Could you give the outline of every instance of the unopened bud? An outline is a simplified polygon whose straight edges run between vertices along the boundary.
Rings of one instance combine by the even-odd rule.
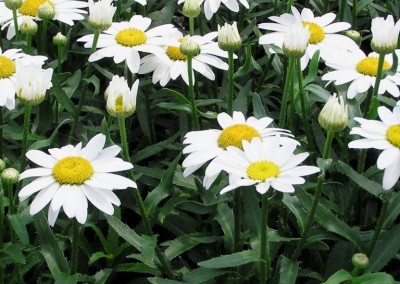
[[[318,121],[321,126],[328,131],[332,131],[335,132],[343,130],[347,126],[348,122],[348,106],[344,102],[341,96],[338,98],[336,94],[333,94],[329,99],[319,114]]]
[[[200,4],[198,0],[186,0],[184,3],[182,12],[184,16],[192,18],[196,17],[200,14],[201,10]]]
[[[361,36],[359,32],[355,30],[349,30],[345,32],[345,35],[350,38],[358,45],[362,44],[361,43]]]
[[[38,27],[37,23],[30,17],[24,17],[21,24],[20,29],[22,34],[27,35],[34,35],[37,33]]]
[[[3,182],[3,183],[10,184],[15,184],[18,182],[19,178],[19,173],[16,169],[12,168],[6,168],[8,169],[4,169],[1,174],[1,178]]]
[[[38,17],[43,20],[51,20],[53,19],[55,15],[55,11],[53,6],[47,1],[46,2],[42,4],[38,7],[37,14]]]
[[[53,38],[53,44],[58,45],[56,46],[61,46],[61,47],[66,45],[67,41],[67,38],[60,32],[58,32]]]
[[[195,42],[188,36],[185,36],[180,46],[180,52],[184,55],[186,55],[192,57],[196,56],[201,53],[199,52],[201,51],[199,45]]]
[[[15,10],[19,9],[22,5],[23,4],[23,0],[5,0],[4,2],[6,7],[11,10]]]
[[[364,269],[368,266],[369,262],[369,260],[367,256],[365,254],[361,253],[355,253],[352,258],[352,262],[355,267],[360,269]]]

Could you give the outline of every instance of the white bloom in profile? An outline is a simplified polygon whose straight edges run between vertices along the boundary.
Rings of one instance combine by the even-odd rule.
[[[341,85],[346,83],[350,83],[347,93],[347,98],[352,99],[358,94],[365,92],[370,88],[374,88],[378,66],[379,56],[376,52],[371,53],[367,56],[359,49],[349,52],[340,53],[337,57],[331,57],[325,62],[327,66],[335,70],[329,72],[322,76],[322,80],[334,81],[336,85]],[[389,75],[380,81],[378,92],[380,95],[386,92],[390,93],[393,97],[399,97],[400,93],[398,85],[400,85],[400,66],[398,66],[397,71],[394,75]],[[393,63],[393,56],[389,54],[385,56],[385,60],[383,66],[383,70],[387,70],[391,68]],[[397,57],[400,58],[400,50],[395,50]]]
[[[116,9],[112,4],[113,0],[102,0],[95,2],[92,0],[88,0],[89,7],[89,11],[88,22],[93,29],[98,31],[102,31],[109,28],[112,24],[112,20]]]
[[[337,97],[337,94],[333,94],[328,100],[322,109],[318,117],[318,121],[321,126],[328,131],[332,131],[335,132],[343,130],[347,126],[348,122],[348,105],[344,103],[343,97]]]
[[[15,108],[15,95],[17,90],[16,87],[17,69],[19,68],[16,62],[18,61],[22,64],[28,64],[35,63],[41,66],[48,57],[42,56],[29,56],[21,52],[21,49],[10,49],[3,52],[0,47],[0,106],[4,106],[8,109],[11,110]]]
[[[308,43],[310,38],[309,25],[304,26],[301,24],[296,24],[289,27],[285,33],[284,36],[283,44],[282,48],[284,52],[288,57],[297,58],[301,58],[305,54]]]
[[[400,21],[399,19],[395,25],[393,15],[388,15],[386,20],[382,17],[377,17],[372,20],[371,27],[372,36],[371,45],[372,49],[376,52],[380,54],[388,54],[393,52],[396,48],[399,37],[400,27]]]
[[[237,28],[237,23],[235,22],[231,25],[227,23],[226,23],[221,28],[218,24],[218,44],[221,49],[225,51],[234,51],[238,50],[241,46],[242,45],[242,41]]]
[[[140,57],[139,52],[154,53],[162,53],[165,51],[159,46],[175,42],[163,35],[173,34],[176,30],[172,24],[161,25],[148,30],[151,23],[151,19],[138,15],[134,15],[129,22],[123,22],[113,23],[110,28],[101,33],[99,37],[97,46],[98,50],[89,57],[89,62],[94,62],[106,57],[113,57],[115,63],[117,64],[125,61],[129,69],[132,73],[137,73],[140,65]],[[78,41],[85,42],[85,48],[91,48],[92,46],[94,35],[90,34],[79,38]]]
[[[304,176],[316,173],[320,171],[319,167],[311,166],[298,166],[310,155],[307,153],[294,154],[297,144],[293,142],[282,143],[279,136],[275,136],[263,141],[259,138],[252,139],[251,142],[243,141],[243,150],[233,147],[227,147],[226,151],[217,162],[222,169],[230,174],[229,185],[222,189],[220,195],[240,187],[255,185],[257,191],[261,194],[266,193],[271,187],[278,191],[285,192],[294,192],[294,185],[305,183]]]
[[[204,1],[204,12],[207,20],[210,20],[215,13],[217,12],[220,7],[221,3],[225,5],[230,11],[237,12],[239,11],[239,5],[237,0],[198,0],[201,5]],[[249,5],[247,1],[248,0],[239,0],[240,3],[247,9],[249,9]],[[184,0],[178,0],[178,4],[184,3],[186,1]]]
[[[400,177],[400,107],[395,107],[392,112],[387,108],[383,106],[378,107],[378,113],[380,120],[369,120],[359,117],[353,119],[360,123],[360,127],[353,127],[350,134],[363,136],[363,138],[353,141],[348,144],[349,148],[364,149],[372,148],[384,151],[378,156],[377,165],[378,169],[384,170],[383,183],[383,189],[388,190],[394,186]]]
[[[212,160],[207,167],[203,183],[204,186],[208,189],[222,170],[215,161],[222,155],[229,146],[235,147],[239,149],[243,149],[242,142],[251,140],[256,137],[263,139],[270,139],[271,136],[280,135],[292,136],[289,131],[277,128],[267,128],[273,121],[270,117],[264,117],[258,120],[254,117],[245,118],[242,112],[235,111],[232,117],[225,113],[218,114],[217,118],[218,122],[222,129],[213,129],[197,131],[192,131],[187,133],[183,142],[187,146],[183,149],[183,153],[188,155],[181,165],[186,168],[183,173],[185,177],[194,172],[207,162]],[[281,142],[293,141],[297,146],[299,143],[288,137],[282,137]]]
[[[171,79],[176,80],[180,75],[185,83],[189,86],[187,60],[187,56],[181,53],[180,49],[180,45],[183,40],[183,35],[179,32],[174,34],[175,38],[175,42],[172,44],[164,47],[163,53],[150,54],[142,59],[139,74],[144,74],[153,72],[152,79],[153,84],[159,82],[161,86],[165,86]],[[213,41],[217,36],[218,32],[212,32],[202,36],[195,35],[190,37],[190,39],[199,45],[200,53],[192,58],[192,65],[193,69],[210,80],[215,80],[215,75],[210,67],[211,66],[223,70],[228,70],[229,67],[227,63],[218,58],[217,56],[225,58],[228,58],[228,53],[220,49],[217,43]],[[193,80],[196,77],[192,76]]]
[[[47,2],[54,10],[55,14],[52,20],[59,21],[68,25],[73,26],[75,21],[79,21],[84,19],[83,15],[88,13],[82,9],[88,7],[87,1],[69,0],[24,0],[22,5],[17,11],[17,17],[18,25],[20,26],[24,17],[32,17],[36,20],[40,20],[37,15],[39,6]],[[4,4],[0,2],[0,24],[3,30],[8,27],[7,35],[7,39],[12,39],[15,35],[15,29],[13,19],[12,11],[6,8]]]
[[[29,150],[26,155],[28,159],[40,167],[25,170],[20,176],[20,180],[36,176],[36,179],[23,187],[18,195],[21,202],[35,193],[39,192],[31,203],[29,211],[32,216],[42,210],[46,205],[50,203],[48,210],[48,222],[53,227],[62,207],[68,218],[76,218],[79,223],[84,224],[87,218],[88,200],[97,208],[107,214],[112,215],[114,211],[113,205],[120,206],[120,200],[112,191],[118,189],[137,188],[136,183],[129,179],[113,173],[133,168],[132,164],[115,156],[122,150],[116,145],[104,148],[106,137],[102,134],[98,134],[91,139],[83,149],[81,143],[75,146],[69,145],[59,148],[48,149],[49,154],[36,150]]]
[[[53,69],[50,68],[46,69],[42,69],[41,65],[33,63],[25,65],[21,62],[17,60],[16,85],[16,90],[17,96],[22,103],[27,104],[34,106],[39,104],[45,99],[46,91],[52,87],[51,81],[53,73]]]
[[[357,49],[358,45],[354,41],[347,37],[338,33],[351,27],[350,23],[342,22],[332,23],[336,16],[334,13],[328,13],[319,17],[315,17],[311,9],[305,8],[300,13],[293,5],[291,8],[292,14],[286,13],[279,16],[272,16],[268,18],[276,23],[265,23],[259,24],[259,28],[271,31],[272,32],[262,36],[259,39],[259,43],[273,45],[283,48],[284,34],[290,26],[301,23],[304,26],[308,26],[310,34],[309,44],[304,55],[301,59],[301,63],[302,69],[305,69],[313,55],[318,49],[320,52],[320,57],[325,60],[331,56],[335,56],[338,51],[343,50],[350,50]]]
[[[131,115],[135,112],[136,108],[136,100],[139,82],[139,80],[135,81],[130,90],[128,83],[124,77],[119,77],[118,75],[114,75],[109,85],[105,91],[104,95],[106,100],[106,108],[108,112],[111,116],[118,117],[127,117]]]

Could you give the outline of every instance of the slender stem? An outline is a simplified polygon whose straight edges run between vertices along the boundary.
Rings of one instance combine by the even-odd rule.
[[[387,210],[389,203],[390,202],[386,199],[384,199],[382,208],[381,209],[373,235],[373,236],[370,242],[366,253],[369,258],[375,246],[377,240],[381,231],[383,224],[385,220]]]
[[[309,213],[301,238],[292,256],[292,261],[296,261],[300,255],[302,249],[308,236],[309,231],[311,227],[317,208],[319,200],[322,190],[322,186],[325,179],[325,174],[323,173],[318,176],[316,189],[314,195],[312,206]],[[323,160],[328,159],[334,135],[334,131],[328,131],[323,155]]]
[[[195,98],[193,80],[193,75],[192,60],[192,56],[187,56],[188,75],[189,83],[189,92],[191,104],[192,112],[192,118],[195,130],[199,130],[200,128],[198,114],[195,102]]]
[[[16,40],[19,41],[20,37],[19,33],[19,29],[17,17],[17,9],[12,9],[13,16],[13,20],[15,29],[15,32]]]
[[[147,13],[146,5],[141,5],[141,12],[143,17],[146,17]]]
[[[27,34],[26,37],[27,46],[26,47],[26,52],[27,54],[31,54],[32,46],[32,36],[31,34]]]
[[[149,128],[149,139],[150,144],[153,144],[155,140],[155,133],[153,121],[152,122],[151,107],[150,96],[148,95],[144,95],[145,97],[146,107],[147,117]]]
[[[3,147],[3,126],[4,128],[3,122],[4,124],[3,117],[3,108],[0,108],[0,159],[3,159],[4,152]]]
[[[193,36],[194,34],[194,17],[189,17],[189,28],[190,36]]]
[[[21,157],[20,172],[22,172],[25,170],[26,164],[27,161],[25,156],[27,149],[27,139],[30,123],[30,118],[32,110],[32,105],[28,104],[26,104],[25,107],[24,124],[23,129],[22,146]]]
[[[295,107],[295,100],[294,81],[294,74],[291,75],[290,86],[289,96],[290,98],[290,105],[289,103],[290,109],[288,118],[288,122],[289,128],[292,133],[292,134],[296,136],[296,130],[294,126]]]
[[[262,196],[262,205],[261,228],[261,242],[260,255],[261,263],[260,267],[261,271],[260,280],[260,284],[265,284],[270,276],[270,261],[268,241],[268,200],[269,195],[267,193]]]
[[[0,182],[0,250],[3,250],[3,246],[4,238],[3,239],[4,231],[4,194],[3,185],[1,181]],[[0,284],[3,284],[4,282],[4,274],[3,267],[0,267]]]
[[[71,274],[75,274],[77,272],[78,256],[78,251],[80,224],[79,225],[76,219],[73,219],[72,222],[73,222],[73,226],[72,230],[73,230],[72,240],[72,244],[71,263]]]
[[[241,217],[242,205],[241,201],[242,201],[241,195],[241,191],[237,189],[234,193],[234,209],[233,207],[234,213],[234,238],[233,243],[234,251],[240,251],[239,242],[241,234]]]
[[[57,51],[58,55],[57,60],[57,74],[59,75],[61,73],[62,69],[61,66],[62,68],[62,61],[63,51],[63,47],[61,45],[57,45]]]
[[[377,73],[373,90],[370,104],[369,109],[367,116],[368,118],[372,118],[372,117],[376,111],[377,105],[375,104],[375,100],[377,100],[377,96],[379,88],[380,83],[382,76],[383,67],[385,58],[385,54],[379,54],[379,59],[378,64]]]
[[[15,204],[14,197],[14,189],[13,184],[12,182],[8,182],[7,184],[6,182],[7,190],[7,194],[9,206],[7,215],[11,215],[15,213],[15,209],[14,202]],[[15,241],[15,235],[14,230],[13,230],[10,225],[9,231],[10,229],[10,239],[13,244]]]
[[[340,0],[339,5],[339,12],[338,17],[339,21],[343,21],[344,17],[345,6],[347,2],[346,0]]]
[[[355,266],[351,273],[351,274],[353,277],[357,277],[359,270],[360,272],[360,267],[359,266]]]
[[[232,116],[233,112],[233,103],[234,83],[233,79],[234,71],[234,64],[233,51],[228,51],[228,63],[229,67],[228,74],[228,85],[227,104],[227,108],[228,114]]]
[[[357,1],[359,0],[353,0],[353,4],[352,19],[352,29],[356,29],[357,12]]]
[[[144,203],[140,194],[137,189],[133,189],[133,194],[141,216],[145,231],[148,236],[153,235],[153,233],[149,220],[147,212],[145,208]],[[125,118],[121,117],[118,117],[118,122],[120,133],[121,144],[124,158],[127,162],[131,161],[129,153],[126,131]],[[168,261],[165,255],[161,251],[157,245],[155,249],[156,254],[168,277],[172,279],[174,276],[172,270]],[[134,180],[134,173],[130,169],[129,174],[130,179]]]
[[[289,65],[287,71],[285,84],[284,89],[280,114],[279,119],[279,125],[280,129],[285,127],[285,122],[287,106],[289,95],[290,86],[291,78],[293,74],[294,63],[294,59],[293,59],[289,57]]]
[[[116,3],[116,13],[114,14],[115,22],[119,22],[121,10],[121,4],[122,0],[117,0]]]

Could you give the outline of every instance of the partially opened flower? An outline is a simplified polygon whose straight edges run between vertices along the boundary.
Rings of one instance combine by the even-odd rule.
[[[201,5],[204,1],[204,12],[207,20],[210,20],[215,13],[217,12],[220,7],[221,3],[225,5],[228,9],[234,12],[238,12],[239,10],[239,5],[237,0],[198,0]],[[247,9],[249,8],[249,4],[248,4],[247,0],[239,0],[240,3]],[[178,0],[178,4],[184,3],[186,1],[184,0]]]
[[[388,15],[386,19],[382,17],[377,17],[372,20],[371,27],[372,36],[371,45],[372,49],[376,52],[380,54],[388,54],[393,52],[396,48],[399,37],[400,27],[400,21],[399,19],[395,25],[393,15]]]
[[[98,50],[89,57],[89,62],[94,62],[106,57],[113,57],[115,63],[120,63],[125,61],[129,69],[132,73],[137,73],[141,62],[139,52],[154,53],[162,53],[164,52],[160,45],[165,45],[171,42],[176,42],[164,36],[166,35],[173,34],[176,30],[172,24],[161,25],[148,30],[151,24],[151,19],[138,15],[134,15],[129,22],[123,22],[113,23],[110,28],[100,34],[97,45]],[[85,42],[85,48],[91,48],[93,43],[94,34],[90,34],[79,38],[78,41]]]
[[[217,162],[223,170],[230,174],[229,185],[221,190],[221,194],[228,192],[242,186],[248,186],[255,185],[258,192],[262,194],[266,193],[271,187],[278,191],[285,192],[294,192],[293,185],[304,184],[305,181],[304,176],[316,173],[320,171],[318,167],[312,166],[298,166],[310,155],[307,153],[294,154],[297,144],[293,141],[282,143],[279,136],[275,136],[263,141],[259,138],[252,139],[251,142],[243,141],[243,150],[235,147],[229,146],[224,154]]]
[[[109,28],[112,24],[112,20],[115,12],[117,8],[112,5],[112,0],[102,0],[95,2],[92,0],[88,0],[89,8],[89,13],[88,22],[93,29],[98,31],[102,31]]]
[[[119,77],[118,75],[114,75],[112,79],[104,93],[106,101],[106,108],[108,112],[111,116],[118,117],[127,117],[131,115],[135,112],[136,108],[136,100],[139,80],[135,81],[131,89],[129,87],[127,82],[124,77]]]
[[[345,22],[332,23],[336,16],[334,13],[329,13],[319,17],[315,17],[311,9],[305,8],[300,12],[292,5],[292,14],[286,13],[278,17],[274,16],[269,17],[269,19],[276,23],[261,23],[258,28],[273,31],[260,37],[259,42],[261,44],[271,44],[283,48],[284,34],[290,26],[297,24],[301,24],[309,27],[310,36],[308,45],[305,53],[301,60],[302,69],[306,68],[310,59],[311,59],[316,51],[319,50],[321,58],[325,60],[330,56],[335,54],[339,50],[351,50],[359,48],[354,41],[347,37],[337,33],[348,29],[351,25]]]
[[[378,108],[378,113],[380,120],[369,120],[359,117],[353,119],[360,123],[360,127],[353,127],[350,134],[363,136],[363,138],[353,141],[348,144],[349,148],[365,149],[374,148],[372,149],[384,150],[379,156],[377,162],[377,167],[382,170],[384,170],[383,183],[383,189],[388,190],[392,188],[398,180],[400,176],[400,107],[395,107],[392,112],[387,108],[383,106]]]
[[[171,79],[176,80],[180,75],[185,83],[189,85],[188,75],[187,58],[180,50],[180,46],[183,40],[183,35],[179,32],[174,34],[175,38],[175,42],[172,44],[164,47],[163,53],[150,54],[142,59],[139,73],[142,74],[153,72],[152,81],[155,85],[159,81],[161,86],[165,86]],[[212,32],[202,36],[191,36],[190,40],[197,44],[200,50],[200,53],[192,58],[192,65],[193,69],[210,80],[215,80],[215,75],[209,65],[224,70],[228,70],[228,64],[217,57],[228,58],[228,53],[220,49],[217,42],[212,41],[217,37],[218,33],[216,32]]]
[[[242,41],[237,28],[237,23],[235,22],[234,21],[232,25],[225,23],[223,27],[218,26],[218,44],[221,49],[225,51],[234,51],[238,50],[241,46],[242,45]]]
[[[284,35],[283,45],[282,47],[284,52],[288,57],[295,58],[301,58],[305,53],[309,42],[310,34],[308,25],[304,26],[300,24],[291,25],[287,30]]]
[[[335,132],[343,130],[347,126],[348,122],[348,105],[344,103],[343,97],[339,96],[338,98],[336,94],[333,94],[328,100],[322,109],[318,117],[318,121],[321,126],[326,130]]]
[[[322,78],[323,80],[334,81],[336,85],[341,85],[346,83],[350,83],[347,92],[347,97],[350,99],[354,98],[357,94],[365,92],[370,88],[374,88],[378,67],[379,55],[374,52],[366,56],[362,50],[358,49],[351,52],[340,53],[339,56],[327,58],[326,65],[336,70],[326,73]],[[398,85],[400,85],[400,67],[399,65],[395,74],[386,76],[384,79],[381,79],[378,91],[378,94],[384,94],[386,91],[395,97],[399,97],[400,93]],[[383,66],[383,70],[387,70],[391,68],[393,63],[393,56],[389,54],[385,56],[385,60]],[[395,50],[397,56],[400,57],[400,50]]]
[[[21,202],[35,193],[39,192],[31,203],[29,211],[32,216],[42,210],[46,205],[50,203],[48,210],[48,222],[53,227],[62,207],[68,218],[76,218],[79,223],[83,224],[87,221],[88,200],[97,208],[107,214],[112,215],[114,211],[113,205],[120,206],[120,201],[113,191],[117,189],[136,188],[136,183],[129,179],[113,173],[133,168],[132,164],[124,161],[116,156],[122,149],[116,145],[104,148],[106,137],[102,134],[98,134],[87,143],[86,147],[82,148],[82,142],[75,146],[69,145],[59,148],[48,149],[49,154],[36,150],[29,150],[25,156],[40,167],[25,170],[20,176],[20,180],[36,176],[36,179],[23,187],[18,195]]]
[[[54,20],[59,21],[71,26],[73,26],[75,21],[84,19],[83,15],[88,13],[82,9],[88,7],[87,1],[69,0],[24,0],[22,6],[18,10],[17,17],[18,25],[20,26],[24,17],[32,17],[36,20],[40,20],[38,16],[38,12],[39,6],[45,3],[48,3],[54,11],[54,17],[51,18]],[[8,26],[7,39],[12,39],[15,35],[15,29],[13,19],[12,11],[6,8],[4,4],[0,2],[0,25],[2,26],[2,30]]]
[[[270,117],[265,117],[258,119],[254,117],[245,118],[242,112],[235,111],[232,117],[225,113],[218,114],[217,119],[222,129],[213,129],[188,132],[185,136],[183,143],[187,145],[182,152],[188,155],[181,165],[186,168],[183,176],[187,176],[194,172],[207,162],[211,161],[207,168],[203,183],[206,188],[210,187],[222,169],[215,163],[215,159],[225,152],[229,146],[235,147],[239,149],[243,149],[242,141],[250,141],[256,137],[263,139],[270,139],[271,136],[280,135],[292,136],[287,130],[276,128],[267,128],[273,121]],[[282,137],[280,141],[294,141],[293,139],[286,137]],[[298,145],[297,140],[294,144]]]

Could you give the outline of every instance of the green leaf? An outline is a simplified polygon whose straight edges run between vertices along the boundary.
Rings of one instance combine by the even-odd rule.
[[[153,284],[181,284],[186,282],[184,282],[178,281],[166,279],[161,278],[157,277],[152,277],[154,278],[148,278],[149,282]]]
[[[177,133],[165,140],[155,144],[153,144],[137,152],[132,158],[132,163],[136,164],[137,163],[154,155],[164,150],[169,146],[179,137],[180,133]]]
[[[190,101],[182,94],[174,90],[167,88],[163,88],[163,90],[167,92],[169,94],[173,96],[182,104],[186,104],[190,105]]]
[[[341,283],[345,281],[352,280],[353,278],[353,276],[347,271],[343,269],[341,269],[329,277],[324,284],[337,284]]]
[[[394,52],[392,53],[393,61],[391,68],[387,70],[383,70],[382,73],[382,79],[383,79],[387,76],[392,76],[396,74],[397,73],[398,65],[398,58],[396,52]]]
[[[12,244],[8,243],[8,245],[7,243],[3,249],[3,252],[7,254],[12,259],[14,263],[24,264],[26,260],[24,255],[22,252],[22,251],[24,247],[21,243],[16,243]]]
[[[161,108],[169,110],[179,110],[187,112],[189,114],[191,114],[192,110],[190,105],[188,104],[183,104],[172,102],[161,102],[156,105],[159,106]]]
[[[96,252],[92,254],[89,259],[89,265],[91,265],[96,262],[100,259],[104,258],[107,259],[112,259],[113,257],[113,256],[105,254],[104,252]]]
[[[30,242],[29,241],[29,235],[27,230],[26,225],[32,222],[32,217],[29,213],[28,207],[27,209],[26,209],[22,212],[18,214],[13,214],[7,215],[7,216],[12,227],[15,233],[16,233],[22,244],[28,246]]]
[[[52,79],[52,85],[51,92],[56,98],[59,104],[60,103],[74,118],[75,114],[75,106],[71,99],[66,95],[65,91],[61,88],[59,80],[58,81],[57,76],[53,76]]]
[[[356,12],[358,14],[367,6],[375,0],[360,0],[359,2],[358,0]]]
[[[255,43],[253,43],[246,46],[246,58],[245,65],[239,68],[237,72],[234,74],[233,78],[235,79],[237,78],[248,74],[252,67],[252,60],[253,58],[251,53],[251,49],[254,44]]]
[[[224,275],[228,272],[227,271],[210,268],[199,268],[191,271],[184,276],[183,280],[187,282],[188,283],[192,284],[211,283],[210,281],[215,279],[215,278],[219,276]]]
[[[386,212],[385,220],[383,224],[383,228],[387,228],[393,224],[397,219],[400,213],[400,192],[394,192],[392,193],[393,199],[392,197],[388,208]]]
[[[139,251],[141,251],[141,245],[142,241],[139,235],[127,225],[118,219],[113,216],[105,214],[104,215],[109,225],[116,231],[119,236],[129,243]]]
[[[253,113],[255,117],[259,119],[267,116],[266,112],[261,99],[258,93],[253,93],[252,103],[253,105]]]
[[[225,247],[229,249],[233,249],[234,227],[234,221],[233,212],[231,208],[225,203],[219,203],[217,209],[217,213],[215,217],[215,218],[221,226],[222,229],[224,233]]]
[[[249,80],[245,85],[241,87],[239,92],[234,100],[233,105],[233,110],[236,111],[240,111],[245,114],[247,113],[247,97],[249,93],[250,88],[252,83],[252,80]]]
[[[235,267],[249,263],[255,262],[259,262],[260,260],[259,255],[260,254],[255,251],[250,250],[247,250],[243,251],[217,257],[204,261],[198,263],[199,266],[207,268],[224,268]]]
[[[42,211],[35,215],[34,220],[34,224],[40,243],[40,250],[54,278],[58,279],[63,274],[69,274],[69,268],[68,263],[56,239],[45,218],[43,211]]]
[[[300,262],[298,261],[294,261],[282,255],[280,258],[280,274],[279,283],[282,284],[291,284],[291,283],[295,284],[296,282]]]
[[[143,263],[125,263],[115,266],[115,270],[119,272],[130,272],[139,273],[144,274],[142,273],[150,274],[156,276],[160,276],[161,274],[160,270],[157,268],[151,267]]]
[[[353,283],[356,284],[392,284],[399,283],[395,281],[392,276],[388,274],[383,272],[378,272],[380,273],[369,274],[361,276],[356,278]]]
[[[379,196],[384,191],[381,185],[369,179],[362,175],[361,175],[354,170],[347,164],[341,161],[337,161],[339,162],[336,164],[339,171],[347,176],[359,186],[361,187],[370,193],[375,196]]]
[[[187,200],[189,196],[188,194],[179,194],[181,195],[176,195],[171,197],[163,206],[160,210],[158,214],[158,219],[160,223],[163,223],[164,220],[168,215],[173,214],[178,214],[176,210],[175,209],[176,206],[187,201]]]
[[[300,203],[299,202],[297,197],[296,196],[285,193],[284,192],[282,201],[295,216],[298,224],[301,230],[301,232],[304,228],[308,215],[304,210]]]
[[[95,282],[97,284],[103,284],[107,283],[108,279],[113,271],[112,269],[108,268],[98,271],[94,276]]]
[[[89,84],[91,84],[93,85],[95,89],[93,93],[93,96],[97,96],[95,95],[99,94],[100,86],[100,82],[99,78],[95,75],[92,75],[90,78],[86,79],[84,79],[85,82]]]
[[[311,60],[309,65],[307,77],[305,78],[304,83],[309,82],[313,82],[316,75],[317,75],[319,62],[320,54],[319,50],[315,52]]]

